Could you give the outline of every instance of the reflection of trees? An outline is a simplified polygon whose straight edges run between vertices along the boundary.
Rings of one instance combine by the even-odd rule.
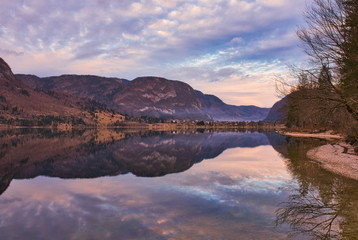
[[[314,187],[312,187],[305,192],[300,192],[300,189],[292,189],[295,193],[289,196],[288,200],[281,205],[283,206],[276,211],[276,223],[279,224],[288,223],[292,228],[294,233],[307,233],[316,239],[324,239],[339,238],[341,233],[340,228],[344,209],[349,208],[350,203],[349,199],[341,199],[342,195],[337,191],[334,192],[335,197],[331,199],[324,199]],[[337,188],[333,190],[339,190]]]
[[[308,139],[306,140],[273,136],[268,136],[275,149],[279,151],[286,160],[287,167],[294,177],[297,184],[288,185],[285,191],[292,193],[285,202],[281,203],[280,207],[276,212],[276,224],[289,224],[292,228],[292,234],[308,234],[314,239],[358,239],[358,192],[357,194],[358,184],[356,181],[332,174],[323,169],[317,164],[307,159],[306,154],[307,150],[322,143],[318,140]]]

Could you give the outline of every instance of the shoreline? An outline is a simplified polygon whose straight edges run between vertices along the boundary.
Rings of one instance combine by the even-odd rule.
[[[343,136],[338,134],[334,134],[333,131],[328,131],[320,133],[312,133],[294,132],[289,132],[279,131],[280,134],[286,136],[298,137],[307,138],[316,138],[330,140],[340,140],[344,138]]]
[[[314,138],[324,139],[332,142],[309,150],[306,155],[309,159],[318,163],[323,168],[329,171],[342,176],[358,181],[358,154],[354,150],[354,146],[343,142],[344,136],[337,134],[335,134],[331,131],[320,133],[313,133],[291,132],[280,132],[280,134],[287,136],[297,137]]]
[[[307,152],[307,157],[312,160],[317,162],[325,169],[329,171],[348,178],[358,181],[358,155],[354,153],[354,148],[352,145],[342,142],[334,144],[328,144],[318,147],[312,149]]]
[[[277,131],[273,126],[266,126],[262,128],[252,127],[247,126],[243,127],[223,125],[205,126],[199,126],[192,124],[141,124],[133,123],[125,126],[95,126],[79,127],[71,126],[71,128],[60,129],[56,129],[57,131],[67,131],[77,129],[84,129],[82,130],[91,129],[109,129],[134,130],[170,131],[177,130],[201,130],[228,131],[243,129],[250,130],[276,130],[280,135],[302,138],[315,138],[324,139],[331,142],[329,143],[309,150],[306,154],[308,158],[320,164],[324,169],[342,176],[358,181],[358,154],[354,152],[354,146],[343,142],[344,136],[338,134],[334,134],[333,131],[329,131],[320,133],[286,132],[281,130]],[[26,128],[35,129],[43,129],[56,130],[52,126],[17,126],[1,125],[0,123],[0,130],[5,130]]]
[[[111,125],[100,125],[86,126],[82,125],[74,126],[70,125],[54,127],[50,125],[46,126],[24,126],[12,125],[0,124],[0,130],[18,129],[22,129],[26,128],[31,129],[46,129],[55,130],[66,131],[74,129],[79,129],[83,130],[88,129],[123,129],[125,130],[130,129],[153,130],[157,131],[184,130],[194,130],[198,129],[203,130],[239,130],[243,129],[252,130],[270,130],[274,131],[282,128],[282,126],[277,125],[265,125],[261,126],[255,125],[254,126],[248,125],[243,126],[237,125],[230,123],[224,123],[218,122],[214,124],[210,125],[199,125],[191,123],[146,123],[130,122],[126,122],[125,124],[117,126]]]

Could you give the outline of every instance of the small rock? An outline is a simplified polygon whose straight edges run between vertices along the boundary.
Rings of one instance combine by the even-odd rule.
[[[346,139],[346,143],[349,143],[351,145],[355,144],[357,141],[356,137],[351,135],[349,135]]]
[[[358,153],[358,147],[355,147],[354,150],[355,153]]]

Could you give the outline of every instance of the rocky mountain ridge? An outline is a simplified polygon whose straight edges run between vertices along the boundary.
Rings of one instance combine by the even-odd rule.
[[[216,96],[204,94],[202,92],[194,90],[191,86],[183,82],[170,80],[158,77],[140,77],[130,81],[118,78],[109,78],[87,75],[63,75],[55,77],[48,77],[42,78],[32,75],[16,74],[16,78],[26,84],[33,88],[42,90],[60,92],[94,100],[122,113],[134,116],[147,116],[167,119],[221,121],[256,121],[263,120],[269,111],[269,108],[261,108],[254,106],[236,106],[226,104]]]
[[[103,110],[103,106],[95,102],[80,98],[79,96],[69,95],[64,92],[45,91],[31,87],[16,78],[8,64],[0,57],[0,124],[3,123],[13,125],[31,126],[38,125],[49,125],[53,122],[67,124],[93,124],[95,121],[89,109],[98,110]]]

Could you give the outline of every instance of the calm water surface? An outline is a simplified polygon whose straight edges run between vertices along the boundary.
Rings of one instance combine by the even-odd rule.
[[[55,133],[43,130],[19,130],[0,133],[0,239],[193,239],[358,239],[358,183],[329,173],[305,158],[305,153],[309,148],[325,143],[318,140],[300,140],[284,137],[274,133],[242,132],[151,132],[89,131],[66,133]]]

